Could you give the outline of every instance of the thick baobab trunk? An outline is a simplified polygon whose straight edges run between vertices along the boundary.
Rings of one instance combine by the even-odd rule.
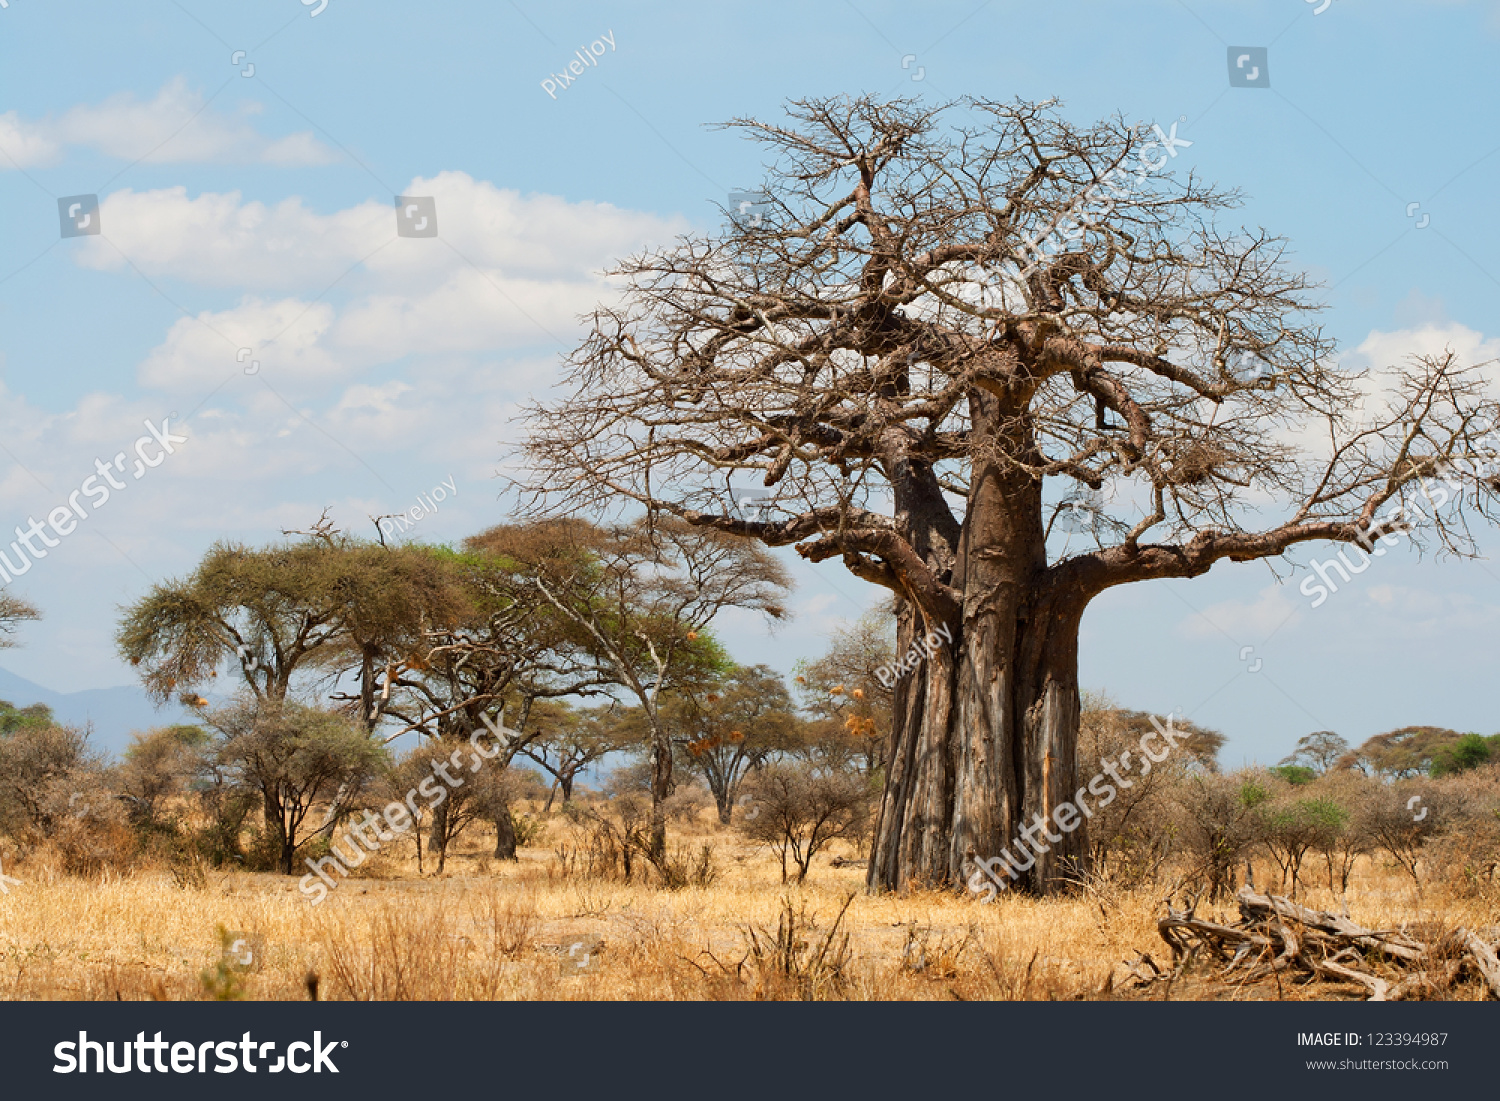
[[[1039,830],[1036,816],[1050,824],[1059,804],[1074,801],[1078,786],[1076,750],[1080,712],[1076,665],[1078,616],[1055,611],[1044,601],[1004,615],[993,607],[969,616],[950,645],[938,635],[932,654],[897,685],[892,747],[870,866],[871,888],[903,890],[913,885],[961,885],[977,868],[976,860],[1010,854],[1020,864],[1036,861],[1014,885],[1045,891],[1086,851],[1085,813],[1070,833],[1051,824]],[[903,614],[898,639],[906,652],[933,637],[915,613]],[[1027,826],[1038,843],[1021,848],[1018,842]]]
[[[958,622],[945,623],[910,599],[903,604],[898,627],[898,653],[922,658],[896,685],[894,724],[886,786],[878,816],[868,879],[871,890],[903,890],[917,885],[962,886],[978,868],[976,860],[1010,856],[1026,870],[1009,886],[1040,891],[1049,890],[1088,849],[1081,822],[1069,833],[1050,823],[1059,805],[1072,800],[1077,789],[1076,749],[1080,712],[1077,678],[1077,637],[1084,599],[1060,589],[1047,572],[1039,483],[1018,465],[977,467],[950,585],[963,595]],[[973,401],[975,431],[1004,435],[1027,432],[1025,423],[1013,419],[998,429],[994,400],[982,395]],[[998,452],[1026,455],[1027,439],[1005,440]],[[1024,836],[1036,837],[1036,845],[1019,846]]]

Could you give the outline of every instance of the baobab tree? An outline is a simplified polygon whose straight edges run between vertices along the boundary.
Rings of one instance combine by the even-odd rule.
[[[739,204],[724,228],[624,261],[619,301],[596,310],[591,333],[569,358],[565,400],[537,407],[526,448],[533,509],[562,511],[635,501],[650,513],[786,547],[815,563],[837,558],[856,576],[892,591],[898,606],[894,730],[868,876],[871,889],[958,883],[1078,793],[1078,635],[1083,612],[1100,592],[1125,583],[1200,576],[1221,560],[1274,559],[1310,540],[1363,545],[1404,532],[1454,553],[1473,553],[1465,517],[1491,514],[1490,467],[1471,467],[1498,415],[1477,369],[1441,355],[1392,368],[1384,394],[1361,409],[1362,376],[1336,368],[1304,276],[1284,264],[1285,242],[1262,231],[1221,231],[1214,219],[1238,201],[1182,170],[1181,137],[1118,119],[1079,128],[1052,105],[966,99],[946,106],[837,98],[791,102],[786,123],[731,121],[772,153],[760,202]],[[1088,850],[1082,827],[1051,844],[1017,885],[1046,891]],[[1441,476],[1448,507],[1439,512],[1422,492]]]

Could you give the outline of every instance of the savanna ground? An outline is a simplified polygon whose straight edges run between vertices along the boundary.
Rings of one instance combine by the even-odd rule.
[[[493,840],[476,831],[451,850],[444,875],[418,874],[411,841],[390,844],[314,907],[291,876],[144,865],[124,874],[107,868],[94,876],[68,876],[45,850],[5,867],[7,893],[0,897],[0,999],[307,999],[312,980],[323,999],[696,1000],[749,999],[1213,999],[1362,999],[1366,992],[1354,984],[1219,981],[1208,964],[1189,966],[1178,979],[1139,987],[1130,974],[1144,950],[1169,971],[1171,957],[1157,931],[1170,887],[1117,890],[1103,884],[1046,900],[1005,893],[988,906],[951,891],[867,896],[860,851],[841,842],[818,856],[806,884],[783,884],[775,852],[719,825],[711,812],[675,826],[673,843],[713,846],[714,882],[675,890],[566,871],[556,849],[569,843],[570,824],[556,813],[515,862],[492,859]],[[1494,900],[1416,888],[1410,877],[1376,857],[1360,857],[1347,896],[1349,915],[1368,929],[1408,929],[1428,940],[1459,926],[1494,932],[1500,913]],[[1304,905],[1339,912],[1343,902],[1313,876],[1297,897]],[[1197,916],[1233,921],[1233,899],[1200,903]],[[1469,978],[1446,992],[1454,1000],[1482,1000],[1485,987]],[[1257,884],[1276,884],[1269,861],[1256,862]]]

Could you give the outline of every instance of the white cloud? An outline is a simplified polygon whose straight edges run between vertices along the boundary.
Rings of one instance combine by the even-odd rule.
[[[314,213],[299,198],[289,198],[271,207],[257,201],[244,202],[240,193],[206,193],[189,200],[184,186],[138,193],[128,189],[112,193],[101,202],[100,220],[108,240],[85,238],[85,248],[77,252],[80,265],[101,270],[125,269],[127,257],[150,277],[172,277],[203,285],[285,289],[312,286],[320,291],[394,236],[394,209],[369,201],[328,216]]]
[[[686,223],[596,203],[572,203],[547,195],[523,196],[455,171],[411,182],[407,194],[434,196],[441,239],[398,238],[395,207],[370,201],[323,216],[293,197],[271,206],[230,193],[189,197],[184,188],[110,194],[100,213],[108,240],[87,238],[80,262],[95,268],[122,269],[128,257],[150,277],[273,290],[307,289],[310,293],[274,299],[250,295],[233,307],[178,320],[141,365],[138,380],[147,387],[208,392],[236,369],[238,348],[248,348],[277,388],[305,393],[364,369],[412,355],[429,358],[573,342],[579,318],[615,292],[599,272],[621,255],[661,242],[686,228]]]
[[[1500,339],[1485,337],[1483,333],[1456,322],[1441,323],[1427,322],[1422,325],[1388,332],[1373,330],[1353,352],[1359,362],[1379,369],[1400,364],[1415,355],[1441,355],[1451,349],[1462,364],[1473,365],[1500,358]]]
[[[249,298],[230,310],[200,313],[196,318],[182,318],[175,322],[161,345],[152,350],[137,372],[140,383],[147,387],[191,391],[195,388],[205,394],[224,382],[227,376],[268,372],[300,388],[339,377],[353,366],[338,359],[319,344],[333,322],[334,311],[330,304],[289,299],[267,302]]]
[[[164,85],[153,99],[144,102],[131,93],[119,93],[97,104],[75,106],[59,117],[26,123],[15,111],[0,116],[0,145],[20,167],[54,162],[65,146],[87,147],[122,160],[156,162],[262,163],[280,165],[310,165],[332,163],[339,155],[307,131],[275,139],[264,136],[241,119],[206,106],[202,93],[191,90],[180,76]],[[256,114],[258,105],[250,104],[241,114]],[[0,169],[10,165],[1,158]]]
[[[37,127],[23,121],[15,110],[0,115],[0,169],[23,168],[49,164],[55,161],[60,152],[60,146]]]
[[[1185,619],[1180,626],[1182,633],[1191,638],[1231,639],[1245,643],[1262,641],[1300,616],[1300,605],[1289,596],[1284,585],[1272,585],[1261,590],[1253,601],[1229,600],[1212,605]]]
[[[376,294],[346,311],[339,321],[336,338],[340,345],[393,358],[416,352],[474,351],[571,339],[578,316],[612,294],[604,281],[551,281],[507,279],[496,274],[466,269],[452,273],[446,281],[420,294]]]
[[[1408,366],[1413,356],[1441,356],[1452,350],[1460,366],[1473,367],[1500,359],[1500,340],[1456,322],[1446,321],[1427,321],[1417,325],[1392,331],[1373,330],[1342,360],[1341,367],[1352,370],[1369,370],[1360,387],[1365,395],[1363,413],[1365,419],[1370,419],[1385,411],[1387,400],[1396,383],[1396,370]],[[1496,378],[1496,371],[1491,370],[1486,373],[1492,383]],[[1491,386],[1492,396],[1500,397],[1500,391]]]
[[[108,240],[85,239],[79,262],[95,269],[118,270],[126,265],[122,252],[149,276],[178,278],[205,285],[279,289],[311,287],[319,292],[354,269],[363,269],[373,284],[395,293],[418,296],[460,273],[481,269],[496,282],[523,287],[531,281],[564,282],[589,295],[598,294],[599,273],[627,254],[687,231],[688,222],[591,202],[572,203],[552,195],[524,195],[457,172],[444,172],[433,178],[416,178],[403,194],[435,198],[440,239],[397,237],[395,205],[372,200],[326,215],[310,210],[300,198],[288,198],[274,205],[244,200],[240,192],[202,194],[190,199],[184,187],[137,193],[127,189],[109,194],[102,202],[101,219]],[[569,310],[588,309],[591,301],[566,305]]]

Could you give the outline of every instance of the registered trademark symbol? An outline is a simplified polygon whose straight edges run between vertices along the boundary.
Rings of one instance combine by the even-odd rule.
[[[345,1048],[349,1047],[348,1046],[348,1042],[346,1039],[345,1041],[341,1041],[341,1046]]]

